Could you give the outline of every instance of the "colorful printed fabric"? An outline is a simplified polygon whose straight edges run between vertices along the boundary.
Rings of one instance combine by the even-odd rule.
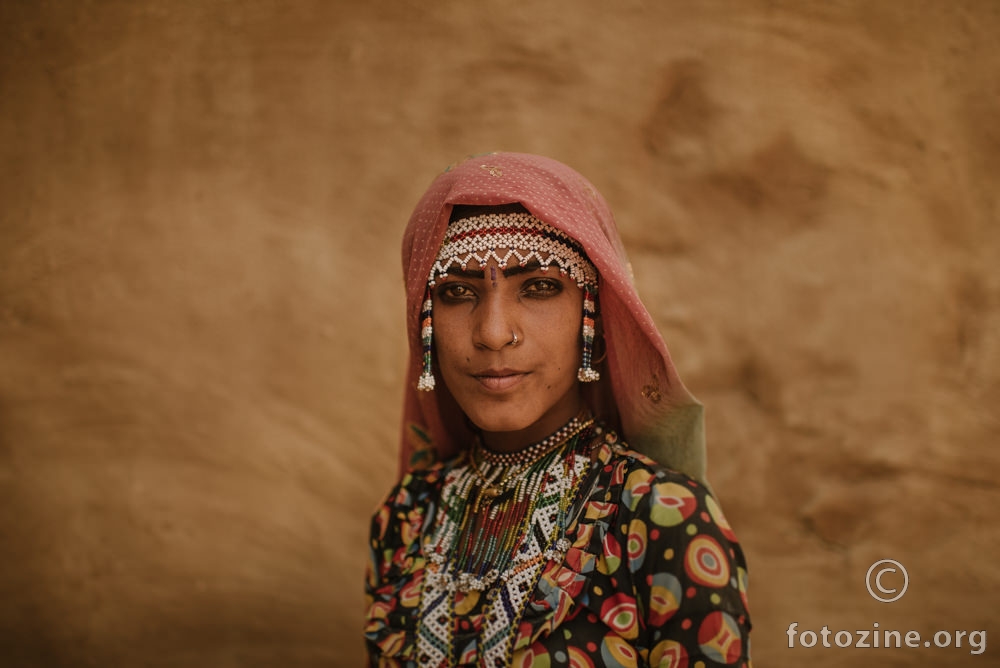
[[[541,570],[520,621],[512,629],[512,666],[663,666],[673,668],[749,667],[749,617],[746,606],[746,562],[728,522],[705,487],[687,476],[667,469],[622,445],[613,432],[605,431],[580,447],[591,451],[592,465],[585,502],[566,532],[572,544],[563,559],[548,561]],[[444,477],[463,460],[459,459],[405,475],[373,517],[366,593],[368,605],[365,629],[371,666],[412,667],[424,665],[416,654],[416,634],[426,560],[422,548],[434,518]],[[476,641],[483,624],[483,597],[473,592],[455,605],[455,655],[439,666],[479,666],[481,657]]]

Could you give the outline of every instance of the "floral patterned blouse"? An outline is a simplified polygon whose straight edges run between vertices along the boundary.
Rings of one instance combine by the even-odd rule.
[[[745,559],[730,527],[708,489],[685,475],[666,469],[624,446],[613,432],[600,429],[578,447],[590,452],[591,465],[581,508],[565,533],[571,544],[564,557],[549,559],[542,567],[519,622],[511,630],[510,665],[563,667],[658,666],[677,668],[750,667]],[[367,612],[365,628],[370,666],[411,668],[426,665],[416,653],[422,587],[428,558],[422,553],[447,472],[466,461],[460,458],[406,474],[372,518],[371,554],[366,583]],[[485,666],[475,640],[483,622],[483,606],[476,591],[455,607],[455,655],[442,666]]]

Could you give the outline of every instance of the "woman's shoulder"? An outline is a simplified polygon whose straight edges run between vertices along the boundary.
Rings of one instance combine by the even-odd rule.
[[[653,523],[662,526],[679,525],[695,514],[704,514],[710,521],[728,527],[720,508],[707,485],[682,472],[673,469],[631,448],[612,431],[605,431],[596,456],[605,480],[605,491],[612,491],[612,497],[617,498],[622,506],[630,511],[647,515]]]
[[[436,462],[407,470],[385,497],[384,505],[400,508],[407,508],[425,504],[438,495],[444,479],[449,471],[459,465],[464,458],[462,455],[450,459]]]
[[[610,472],[615,480],[627,488],[643,487],[652,484],[675,484],[709,493],[707,486],[686,474],[671,468],[630,447],[628,443],[621,439],[614,430],[604,429],[597,433],[599,438],[595,459],[603,466],[604,470]]]

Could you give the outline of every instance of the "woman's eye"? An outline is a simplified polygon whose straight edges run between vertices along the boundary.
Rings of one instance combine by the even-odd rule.
[[[457,283],[447,283],[439,287],[437,296],[444,301],[457,301],[472,297],[474,293],[468,286]]]
[[[525,292],[530,296],[551,296],[560,293],[562,289],[562,284],[557,280],[545,278],[541,278],[530,281],[525,287]]]

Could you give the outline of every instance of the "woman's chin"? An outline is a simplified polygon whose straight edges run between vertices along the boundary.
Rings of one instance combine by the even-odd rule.
[[[485,433],[505,433],[518,432],[530,428],[535,421],[527,420],[523,417],[523,413],[519,414],[514,410],[511,415],[484,415],[473,417],[470,416],[470,421],[481,431]]]

